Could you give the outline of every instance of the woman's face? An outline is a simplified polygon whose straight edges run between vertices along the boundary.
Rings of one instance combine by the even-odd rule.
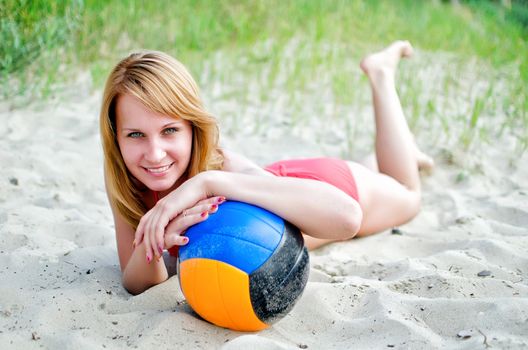
[[[118,96],[116,106],[116,127],[117,139],[121,153],[127,168],[133,176],[150,189],[158,192],[171,190],[181,184],[185,179],[181,177],[186,171],[190,161],[192,148],[192,126],[189,122],[180,118],[176,119],[149,110],[135,97],[126,94]]]

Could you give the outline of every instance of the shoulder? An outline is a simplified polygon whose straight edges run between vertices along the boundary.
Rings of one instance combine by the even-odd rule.
[[[246,157],[238,153],[229,150],[221,149],[224,156],[224,162],[222,170],[229,172],[233,172],[250,174],[255,175],[272,175],[254,162]]]

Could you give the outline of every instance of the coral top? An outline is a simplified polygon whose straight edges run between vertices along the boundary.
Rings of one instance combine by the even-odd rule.
[[[359,201],[358,193],[356,183],[353,175],[346,161],[334,158],[309,158],[305,159],[299,159],[278,161],[263,168],[276,176],[291,177],[310,179],[326,182],[338,188],[346,193],[357,201]]]

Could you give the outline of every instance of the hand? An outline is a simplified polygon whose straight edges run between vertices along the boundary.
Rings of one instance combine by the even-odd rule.
[[[173,225],[174,232],[178,231],[180,236],[188,227],[196,223],[197,216],[202,219],[206,219],[208,214],[204,214],[205,218],[200,217],[203,212],[209,213],[212,204],[207,204],[207,200],[214,202],[216,198],[217,205],[226,199],[222,200],[218,197],[209,197],[213,194],[208,194],[206,189],[205,180],[208,176],[204,172],[188,180],[161,200],[141,218],[135,234],[134,245],[139,245],[143,240],[145,244],[146,259],[149,264],[155,255],[159,260],[165,246],[165,236],[167,227],[171,221],[176,221]],[[170,239],[178,241],[183,238],[173,237]],[[189,213],[190,218],[187,218],[187,212],[192,209]],[[209,205],[209,209],[205,207]],[[204,199],[206,202],[202,203]]]
[[[185,210],[168,224],[165,230],[164,243],[165,249],[169,249],[175,245],[179,245],[179,246],[187,244],[189,240],[188,237],[183,236],[188,228],[198,223],[206,220],[209,216],[217,211],[219,205],[226,201],[224,197],[210,197],[199,202],[193,207]]]
[[[147,263],[151,262],[154,256],[158,261],[161,257],[164,249],[168,249],[176,245],[184,245],[188,243],[188,238],[183,236],[186,230],[191,226],[206,220],[210,214],[214,213],[218,210],[218,206],[226,201],[224,197],[214,196],[200,201],[193,206],[184,210],[173,219],[169,223],[164,229],[162,235],[157,235],[156,231],[150,231],[144,230],[142,236],[139,225],[134,242],[138,242],[136,245],[143,241],[145,245],[146,257]],[[150,223],[156,216],[151,214],[143,224],[149,228]],[[142,217],[140,224],[144,221]]]

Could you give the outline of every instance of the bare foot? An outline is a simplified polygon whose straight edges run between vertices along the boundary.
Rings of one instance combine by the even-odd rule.
[[[372,84],[376,84],[381,79],[391,78],[394,79],[397,66],[401,58],[413,56],[413,49],[411,45],[408,41],[395,41],[383,50],[366,56],[360,63],[360,67],[369,78]]]
[[[420,149],[416,148],[416,157],[418,168],[418,169],[427,172],[425,173],[430,173],[434,167],[435,164],[433,158],[419,150]]]

